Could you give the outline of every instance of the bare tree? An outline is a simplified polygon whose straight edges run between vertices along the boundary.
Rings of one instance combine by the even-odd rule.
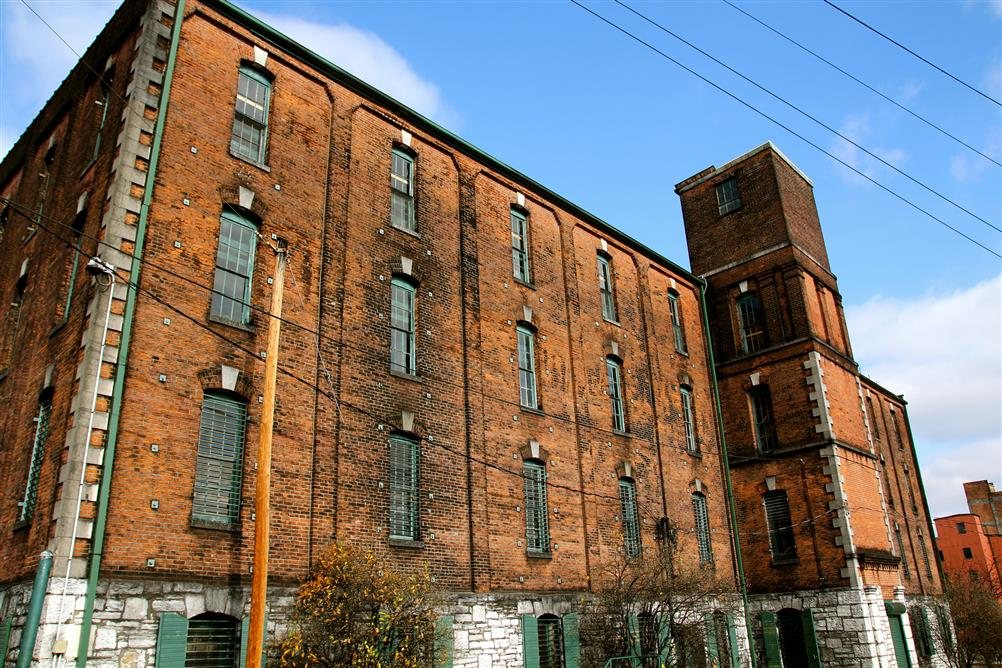
[[[947,578],[945,585],[946,592],[945,597],[949,605],[956,633],[955,637],[950,632],[948,624],[941,619],[937,625],[937,631],[940,641],[953,665],[963,668],[969,668],[980,663],[989,668],[1002,664],[1002,593],[996,584],[997,579],[984,577],[967,577],[957,574]]]
[[[384,567],[373,553],[336,543],[319,557],[314,576],[299,587],[292,613],[290,630],[277,646],[279,665],[290,668],[313,667],[389,668],[418,668],[432,665],[436,649],[435,627],[437,599],[434,595],[428,574],[416,575],[403,574]]]
[[[623,556],[603,569],[591,613],[582,619],[582,651],[585,665],[601,667],[612,657],[634,657],[612,663],[615,668],[702,666],[730,666],[730,653],[738,650],[730,640],[731,614],[736,609],[734,587],[729,575],[720,577],[712,565],[682,561],[675,542],[669,538],[641,556],[630,559]]]

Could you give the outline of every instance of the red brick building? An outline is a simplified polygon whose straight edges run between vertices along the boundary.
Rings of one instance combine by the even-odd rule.
[[[735,497],[744,570],[751,601],[747,613],[766,650],[778,635],[777,649],[786,665],[834,665],[926,665],[943,661],[942,649],[935,646],[931,626],[936,617],[935,597],[942,593],[932,545],[933,534],[903,400],[862,375],[853,358],[836,279],[831,270],[809,179],[772,144],[766,144],[718,168],[711,167],[678,184],[693,272],[708,280],[707,304]]]
[[[238,662],[255,533],[253,504],[268,315],[278,240],[289,245],[273,454],[269,634],[281,628],[294,585],[307,576],[317,553],[336,539],[371,549],[395,568],[428,571],[449,598],[455,666],[577,665],[579,613],[605,567],[630,554],[657,549],[658,527],[671,527],[686,561],[716,570],[741,602],[727,500],[725,452],[718,426],[700,282],[684,269],[223,1],[155,1],[124,4],[0,165],[4,246],[0,263],[3,317],[0,399],[4,404],[0,507],[0,619],[13,628],[6,658],[15,657],[39,552],[55,554],[33,657],[41,664],[176,666],[186,651],[157,646],[165,628],[183,640],[215,628],[226,636],[224,661]],[[713,643],[747,664],[747,638],[740,615]],[[558,654],[540,657],[543,642]]]
[[[1002,492],[996,491],[993,483],[984,480],[963,483],[970,513],[953,515],[935,519],[937,534],[936,542],[945,575],[965,579],[978,579],[989,583],[998,596],[1002,599],[1002,520]]]

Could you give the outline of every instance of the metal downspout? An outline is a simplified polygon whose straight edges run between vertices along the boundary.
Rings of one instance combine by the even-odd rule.
[[[708,282],[705,278],[699,277],[700,295],[709,365],[715,404],[722,466],[725,484],[724,486],[728,507],[736,569],[743,602],[745,623],[752,667],[757,667],[757,659],[753,644],[752,624],[750,619],[747,586],[738,535],[737,516],[729,468],[729,461],[724,430],[722,407],[719,391],[706,297]]]
[[[19,645],[19,650],[16,661],[16,668],[27,668],[31,663],[33,656],[42,609],[45,598],[49,576],[52,567],[53,553],[47,550],[41,553],[32,587],[30,601]]]
[[[135,288],[140,280],[141,260],[145,241],[150,205],[154,188],[175,65],[184,13],[185,0],[177,0],[169,54],[165,70],[160,107],[155,126],[150,159],[137,229],[129,280],[132,284],[127,294],[110,410],[108,434],[104,457],[104,469],[101,477],[97,503],[93,541],[76,662],[77,668],[86,668],[96,592],[103,551],[111,484],[122,404],[128,353],[135,313],[137,293]]]

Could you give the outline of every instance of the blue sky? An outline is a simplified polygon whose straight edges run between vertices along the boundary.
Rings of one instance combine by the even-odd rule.
[[[681,264],[688,265],[675,183],[712,164],[718,165],[772,139],[813,181],[832,266],[839,279],[856,356],[865,373],[907,398],[933,514],[964,512],[961,481],[988,478],[1002,486],[1002,262],[862,179],[810,146],[568,2],[243,2],[238,3],[317,51]],[[725,3],[711,2],[630,3],[634,7],[993,225],[1002,228],[1002,169],[939,133],[775,36]],[[954,82],[821,2],[780,3],[735,1],[741,7],[1002,163],[1002,107]],[[1002,2],[844,3],[848,10],[970,84],[1002,101]],[[584,3],[1000,254],[1002,235],[942,200],[612,2]],[[0,0],[0,155],[6,151],[72,66],[75,56],[16,0]],[[118,4],[114,2],[27,0],[81,53]]]

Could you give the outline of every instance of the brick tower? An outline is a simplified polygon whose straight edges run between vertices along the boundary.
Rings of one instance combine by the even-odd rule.
[[[718,168],[710,167],[675,186],[682,205],[692,271],[707,280],[707,302],[737,509],[740,539],[751,602],[748,616],[762,656],[789,665],[917,665],[935,660],[936,619],[931,598],[942,591],[932,560],[931,528],[910,437],[904,401],[860,374],[853,357],[835,275],[831,271],[810,180],[770,142]]]

